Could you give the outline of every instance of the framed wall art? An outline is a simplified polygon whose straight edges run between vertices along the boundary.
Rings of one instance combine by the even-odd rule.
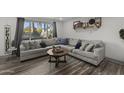
[[[96,18],[91,18],[88,20],[86,21],[88,22],[83,22],[83,20],[81,21],[74,21],[73,23],[73,27],[75,30],[79,28],[87,29],[90,28],[100,28],[102,24],[102,18],[100,17],[94,17]]]

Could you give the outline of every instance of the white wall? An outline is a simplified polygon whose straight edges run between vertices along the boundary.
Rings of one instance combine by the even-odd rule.
[[[123,16],[122,18],[117,17],[115,18],[109,17],[105,17],[107,18],[102,18],[102,24],[101,28],[97,29],[93,29],[87,30],[80,29],[79,31],[75,31],[73,28],[73,23],[74,19],[66,22],[64,22],[63,27],[63,35],[61,35],[65,37],[76,38],[84,39],[95,40],[103,40],[105,42],[106,46],[106,57],[107,57],[118,60],[123,61],[124,61],[124,40],[121,40],[119,36],[119,33],[118,33],[121,28],[124,28],[124,20]],[[84,21],[82,20],[86,20],[89,18],[82,18],[79,20]]]
[[[4,36],[4,25],[10,25],[11,27],[11,40],[15,39],[14,38],[16,27],[16,18],[14,17],[0,17],[0,56],[3,56],[5,51],[4,52],[5,48],[5,47],[4,43],[5,45]]]
[[[63,37],[63,33],[64,35],[63,30],[63,22],[56,22],[57,32],[57,37]]]

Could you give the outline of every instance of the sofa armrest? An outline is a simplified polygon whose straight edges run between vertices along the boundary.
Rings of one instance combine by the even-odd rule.
[[[94,51],[94,55],[97,56],[97,60],[100,61],[102,61],[104,59],[105,55],[105,51],[104,47],[99,47],[101,48],[95,48]]]

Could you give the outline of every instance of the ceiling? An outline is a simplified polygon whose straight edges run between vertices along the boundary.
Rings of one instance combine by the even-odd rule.
[[[25,17],[25,19],[38,21],[46,20],[49,21],[66,21],[76,18],[74,17]]]
[[[73,19],[73,17],[50,17],[48,18],[60,21],[67,21]]]

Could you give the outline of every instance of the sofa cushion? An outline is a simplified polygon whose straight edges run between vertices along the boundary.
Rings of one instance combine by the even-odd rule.
[[[91,58],[95,59],[96,57],[93,52],[90,52],[82,51],[78,49],[73,49],[72,52],[73,53],[83,56],[90,58]]]
[[[67,45],[68,43],[68,39],[66,38],[58,38],[57,41],[58,45],[59,44]]]
[[[78,39],[74,39],[70,38],[68,42],[69,42],[69,45],[74,46],[76,45],[79,40]]]
[[[68,45],[59,45],[59,46],[68,50],[68,51],[72,51],[75,47]]]
[[[25,54],[30,55],[38,53],[41,53],[47,49],[43,48],[39,48],[37,49],[33,49],[25,51],[21,51],[21,54]]]
[[[29,42],[29,45],[30,49],[35,49],[40,48],[40,43],[39,42],[35,40],[36,41],[32,40]]]
[[[55,38],[51,39],[43,39],[42,42],[43,42],[48,46],[54,45],[57,44],[57,39]]]
[[[37,39],[39,40],[24,40],[21,42],[21,46],[22,44],[25,48],[25,50],[34,49],[40,48],[40,45],[41,39]]]

